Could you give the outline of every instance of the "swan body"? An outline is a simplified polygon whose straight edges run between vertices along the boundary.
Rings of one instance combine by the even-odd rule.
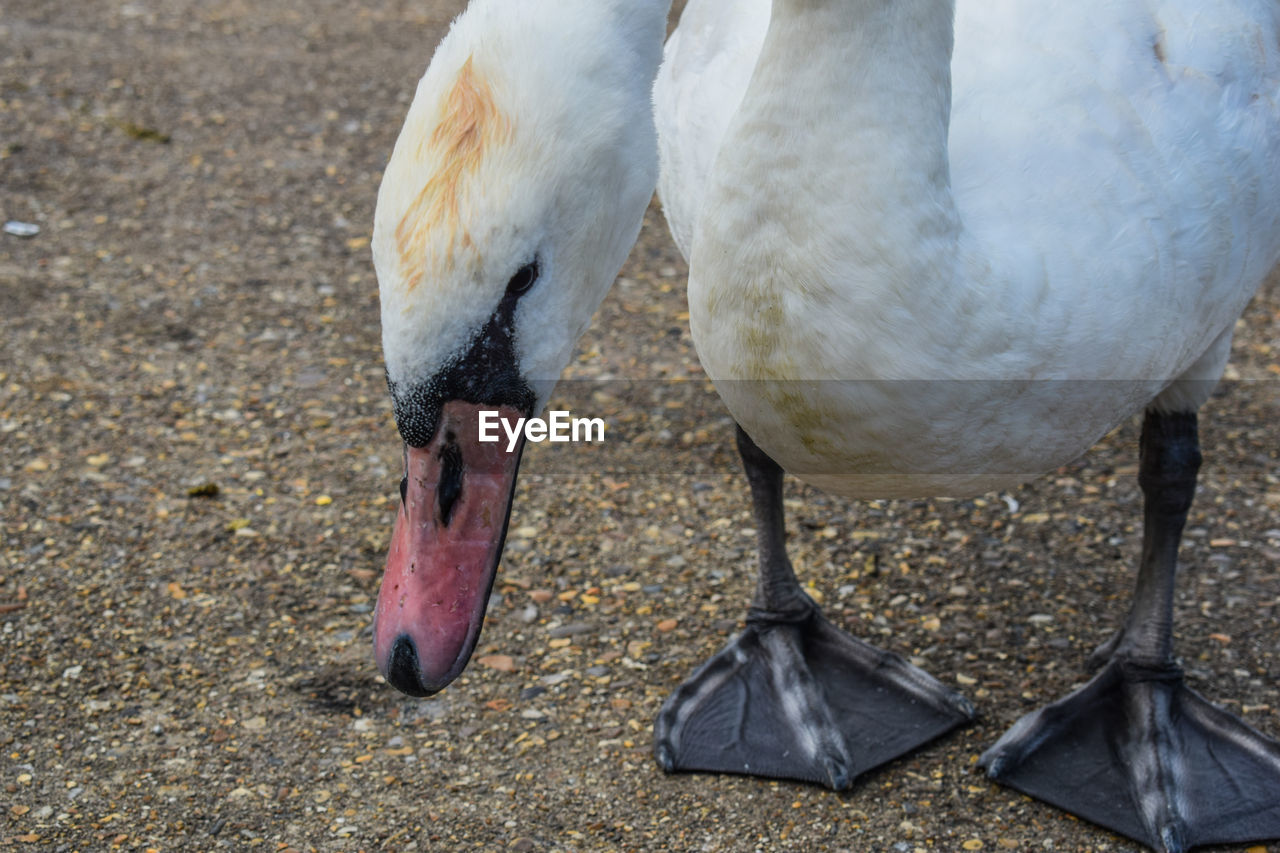
[[[915,2],[915,18],[933,25],[897,29],[859,3],[779,3],[797,10],[776,24],[758,62],[746,60],[770,3],[725,4],[695,0],[686,12],[699,27],[739,32],[716,42],[736,57],[706,56],[707,42],[672,36],[657,87],[663,198],[672,231],[690,261],[690,317],[700,359],[740,425],[786,470],[825,489],[857,497],[964,495],[1008,486],[1070,461],[1149,401],[1166,410],[1192,410],[1205,400],[1226,363],[1234,321],[1280,255],[1280,4],[1247,0],[1106,3],[1086,13],[1075,3],[969,3],[958,6],[951,63],[948,21],[933,2]],[[689,125],[686,115],[700,113],[719,134]],[[837,71],[854,82],[832,84]]]

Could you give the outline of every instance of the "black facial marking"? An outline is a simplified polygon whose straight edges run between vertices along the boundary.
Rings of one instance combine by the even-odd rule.
[[[461,452],[450,432],[445,445],[440,452],[441,466],[440,480],[437,492],[440,523],[445,527],[449,525],[454,508],[462,492],[463,474],[463,462]]]
[[[396,383],[388,379],[396,422],[403,440],[411,447],[425,447],[435,434],[442,404],[447,401],[458,401],[491,406],[507,405],[529,415],[536,401],[536,394],[519,373],[515,349],[514,315],[521,294],[508,291],[489,320],[472,341],[466,352],[450,360],[435,376],[415,384]]]

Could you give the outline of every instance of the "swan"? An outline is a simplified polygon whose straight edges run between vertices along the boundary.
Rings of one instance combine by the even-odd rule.
[[[990,777],[1162,850],[1280,836],[1280,745],[1187,688],[1172,652],[1172,604],[1177,550],[1201,459],[1196,414],[1224,370],[1235,320],[1280,255],[1280,6],[1270,0],[1141,0],[955,3],[951,0],[692,0],[662,56],[668,0],[474,0],[442,42],[423,77],[379,189],[373,241],[389,385],[407,470],[375,618],[375,656],[387,682],[412,695],[429,695],[458,675],[475,645],[501,549],[520,452],[477,440],[480,411],[524,418],[542,409],[577,339],[626,256],[656,182],[677,244],[689,261],[690,320],[699,357],[733,416],[756,517],[760,576],[745,630],[674,692],[655,721],[655,756],[663,768],[724,771],[817,781],[835,788],[971,719],[972,705],[929,674],[834,627],[799,587],[784,548],[782,472],[850,497],[969,495],[1013,485],[1072,460],[1120,421],[1142,412],[1139,477],[1144,497],[1144,538],[1130,612],[1090,661],[1098,673],[1081,689],[1023,718],[981,757]]]

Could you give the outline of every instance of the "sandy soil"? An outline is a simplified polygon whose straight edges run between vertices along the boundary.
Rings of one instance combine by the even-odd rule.
[[[1129,423],[1078,462],[1008,494],[967,501],[852,504],[789,485],[792,557],[834,619],[959,683],[981,708],[976,724],[862,779],[849,793],[732,777],[662,775],[650,758],[651,722],[664,696],[739,625],[753,580],[752,526],[725,415],[695,364],[683,311],[683,266],[655,214],[558,393],[568,407],[610,418],[610,440],[595,450],[532,449],[523,469],[507,555],[476,661],[454,687],[427,701],[408,700],[380,682],[370,657],[370,613],[397,499],[399,448],[383,383],[368,236],[379,174],[430,50],[461,2],[189,0],[0,2],[0,219],[38,224],[35,237],[0,236],[0,848],[57,851],[234,849],[352,851],[512,847],[517,850],[1136,850],[1133,844],[985,781],[975,757],[1020,715],[1079,684],[1083,658],[1124,612],[1139,535],[1135,426]],[[1193,685],[1271,735],[1280,735],[1280,461],[1280,287],[1271,284],[1241,320],[1233,376],[1203,415],[1206,463],[1184,553],[1177,639]]]

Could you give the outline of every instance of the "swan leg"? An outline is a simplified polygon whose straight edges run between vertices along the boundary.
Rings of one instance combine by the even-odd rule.
[[[1165,852],[1179,853],[1197,845],[1265,840],[1280,837],[1280,745],[1186,687],[1172,651],[1172,618],[1177,549],[1193,495],[1200,457],[1195,413],[1166,414],[1148,411],[1141,439],[1140,483],[1145,496],[1143,550],[1131,609],[1122,628],[1090,658],[1102,670],[1086,685],[1057,702],[1021,718],[980,760],[991,778]]]
[[[815,782],[839,790],[847,787],[859,774],[904,754],[973,718],[973,710],[968,701],[904,659],[852,637],[832,625],[800,587],[785,551],[781,469],[739,429],[738,442],[753,497],[760,563],[757,588],[745,630],[682,684],[663,706],[655,724],[655,757],[663,769],[738,773]]]

